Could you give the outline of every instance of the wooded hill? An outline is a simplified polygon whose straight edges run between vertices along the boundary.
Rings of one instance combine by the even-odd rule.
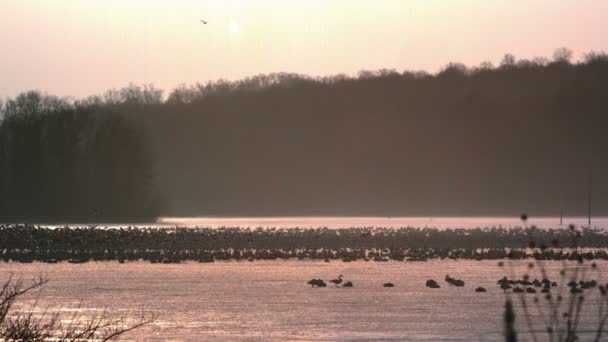
[[[523,211],[537,215],[558,215],[563,207],[565,215],[587,215],[590,172],[593,176],[592,208],[595,215],[608,214],[608,144],[605,133],[608,126],[608,56],[604,53],[590,53],[580,62],[572,64],[568,50],[558,50],[553,59],[519,60],[508,54],[497,68],[486,63],[474,68],[452,63],[436,74],[387,70],[360,73],[357,77],[339,76],[320,78],[281,73],[257,76],[234,82],[220,81],[176,88],[164,100],[162,92],[152,87],[133,86],[77,101],[66,101],[74,121],[84,113],[112,112],[112,116],[142,132],[138,145],[114,133],[85,155],[96,159],[103,154],[117,170],[133,164],[131,175],[94,181],[98,188],[79,187],[79,198],[85,195],[109,202],[125,190],[123,181],[133,185],[133,195],[124,201],[132,203],[141,191],[164,194],[166,206],[155,206],[157,215],[425,215],[516,215]],[[52,200],[57,208],[45,210],[55,213],[63,206],[62,197],[74,197],[63,192],[83,173],[68,164],[56,163],[72,173],[22,173],[20,183],[5,181],[2,189],[4,214],[27,206],[32,197],[39,198],[40,207]],[[31,153],[27,144],[9,151],[32,163],[50,159],[47,149]],[[3,141],[2,178],[6,180],[6,166],[37,170],[37,164],[18,164],[7,157],[7,145]],[[45,129],[32,130],[26,141],[43,141]],[[23,114],[9,114],[16,100],[9,100],[2,109],[6,117],[19,117]],[[32,181],[54,185],[47,190],[48,197],[38,197],[39,186]],[[3,139],[17,131],[5,120],[2,125]],[[54,151],[68,151],[76,145],[67,140]],[[89,138],[91,130],[86,124],[74,130]],[[135,180],[140,172],[148,174],[140,187]],[[6,206],[16,196],[21,200]]]

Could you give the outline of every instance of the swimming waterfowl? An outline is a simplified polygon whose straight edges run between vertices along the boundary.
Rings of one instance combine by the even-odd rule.
[[[330,280],[330,282],[335,284],[336,287],[340,284],[342,283],[343,279],[342,280],[343,275],[338,275],[340,276],[336,279],[334,279]]]
[[[430,279],[426,281],[426,287],[433,288],[440,288],[440,286],[435,280],[431,279]]]
[[[445,281],[452,285],[459,287],[463,287],[465,284],[466,283],[462,280],[450,277],[451,276],[447,275],[445,277]]]
[[[306,284],[310,284],[312,288],[313,287],[317,286],[318,287],[325,287],[326,285],[326,283],[321,279],[312,279]]]

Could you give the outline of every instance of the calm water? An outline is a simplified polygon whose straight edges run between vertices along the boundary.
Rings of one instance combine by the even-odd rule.
[[[291,228],[291,227],[310,228],[326,227],[331,228],[368,227],[401,227],[432,228],[444,229],[451,228],[484,228],[501,227],[505,228],[522,227],[522,221],[517,217],[337,217],[160,217],[157,222],[137,223],[89,223],[85,222],[75,223],[66,223],[70,226],[124,227],[129,226],[152,227],[209,227],[213,228],[222,227],[249,227],[253,228],[262,227]],[[589,226],[587,217],[564,217],[561,226],[559,217],[532,217],[527,221],[528,226],[534,225],[540,228],[566,228],[571,224],[578,226]],[[596,217],[592,219],[591,226],[608,230],[608,217]],[[64,226],[67,224],[39,224],[51,227]]]
[[[453,261],[405,262],[325,262],[288,260],[284,261],[231,262],[168,264],[152,264],[140,262],[121,264],[113,262],[77,264],[30,264],[0,263],[0,277],[6,277],[9,273],[28,278],[45,272],[51,280],[41,294],[39,307],[59,308],[69,312],[80,309],[84,315],[98,313],[104,308],[115,314],[134,319],[138,317],[142,309],[161,314],[156,322],[125,337],[132,340],[145,341],[311,340],[315,341],[338,340],[477,341],[501,340],[502,325],[501,318],[505,295],[496,286],[495,281],[504,275],[522,275],[526,269],[524,262],[501,268],[493,261]],[[355,288],[310,288],[306,283],[309,279],[318,277],[328,280],[339,274],[353,282]],[[585,304],[591,306],[583,319],[584,330],[592,330],[597,321],[597,289],[586,295]],[[446,273],[466,281],[465,288],[447,287],[443,279]],[[551,262],[547,264],[552,278],[559,279],[560,262]],[[442,289],[429,289],[423,285],[429,277],[440,281]],[[488,287],[489,293],[477,293],[472,290],[479,285]],[[599,261],[598,272],[606,274],[608,263]],[[607,282],[606,276],[593,274],[588,277]],[[383,288],[382,284],[388,281],[395,283],[395,288]],[[521,341],[529,340],[529,336],[521,335]],[[535,296],[528,293],[527,298],[531,300]]]
[[[423,227],[444,229],[449,228],[521,227],[523,222],[517,217],[238,217],[195,217],[191,218],[167,217],[159,219],[158,225],[175,225],[191,227],[207,227],[237,226],[244,227],[321,227],[338,228],[359,227]],[[532,217],[528,220],[527,225],[535,225],[540,228],[554,228],[567,227],[570,223],[579,226],[588,226],[588,219],[584,217],[565,217],[560,227],[560,217]],[[592,218],[591,227],[608,228],[608,217]]]

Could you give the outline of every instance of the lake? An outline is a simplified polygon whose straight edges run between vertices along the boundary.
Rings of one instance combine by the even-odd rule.
[[[504,228],[523,227],[522,221],[517,217],[372,217],[334,216],[336,217],[160,217],[157,222],[123,223],[67,223],[71,226],[83,226],[94,225],[100,227],[122,227],[131,226],[154,227],[257,227],[312,228],[325,227],[332,228],[369,227],[401,227],[432,228],[444,229],[451,228],[473,228],[500,227]],[[587,217],[564,217],[561,226],[559,217],[532,217],[527,222],[528,226],[534,225],[540,228],[566,228],[571,224],[578,226],[589,226]],[[591,227],[596,227],[608,230],[608,217],[592,217]],[[62,225],[56,224],[47,225],[42,222],[42,225],[53,227]]]
[[[527,270],[527,261],[506,261],[506,267],[498,267],[496,261],[448,260],[434,260],[426,262],[333,262],[285,260],[281,261],[230,262],[166,264],[101,262],[90,262],[82,264],[0,263],[0,277],[5,278],[11,273],[18,277],[31,278],[44,272],[51,280],[40,296],[38,307],[82,312],[85,316],[98,313],[106,307],[112,314],[133,319],[138,318],[142,309],[161,315],[156,322],[126,335],[124,339],[138,341],[211,341],[244,340],[277,341],[380,340],[431,341],[502,341],[502,318],[505,295],[496,285],[496,280],[505,275],[521,277]],[[586,296],[582,322],[583,330],[591,331],[596,328],[599,291],[593,288]],[[354,284],[354,288],[312,288],[305,283],[312,278],[332,279],[341,274]],[[585,277],[605,283],[608,262],[598,261],[597,269]],[[561,262],[546,262],[550,278],[560,281]],[[448,286],[443,279],[446,274],[465,280],[467,286],[460,288]],[[425,288],[426,279],[436,279],[441,285],[440,289]],[[488,293],[475,293],[476,286],[486,286]],[[387,289],[381,285],[390,281],[396,285]],[[521,334],[519,340],[529,340],[529,335]],[[520,314],[515,321],[520,325],[524,322]],[[529,304],[536,295],[526,294]],[[531,273],[532,278],[542,278],[539,274]],[[519,296],[514,294],[515,303],[519,302]],[[539,319],[532,308],[535,322]],[[29,304],[36,298],[29,296]]]
[[[157,224],[190,227],[217,227],[228,226],[251,227],[305,227],[316,228],[321,227],[338,228],[361,227],[411,227],[444,229],[449,228],[474,228],[497,227],[509,228],[523,226],[522,222],[519,217],[164,217],[159,219]],[[527,222],[527,226],[534,225],[540,228],[554,228],[567,227],[570,223],[579,226],[588,226],[588,217],[564,217],[560,226],[560,217],[531,217]],[[592,218],[591,227],[608,228],[608,217]]]

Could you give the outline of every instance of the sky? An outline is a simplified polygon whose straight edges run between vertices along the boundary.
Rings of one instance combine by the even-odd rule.
[[[354,75],[360,70],[388,69],[437,71],[448,62],[461,62],[471,66],[487,60],[497,64],[505,53],[513,53],[517,58],[550,57],[556,48],[567,47],[574,51],[576,60],[590,50],[608,50],[608,0],[388,0],[378,1],[360,0],[6,0],[0,0],[0,97],[12,97],[22,91],[36,89],[63,97],[82,97],[125,86],[132,82],[138,84],[152,84],[167,91],[178,85],[222,79],[234,80],[261,73],[292,72],[321,76],[342,73]]]

